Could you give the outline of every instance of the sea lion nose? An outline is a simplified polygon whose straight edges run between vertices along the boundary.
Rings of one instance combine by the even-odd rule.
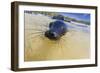
[[[52,38],[57,38],[57,34],[54,32],[49,32],[50,36],[54,37]]]
[[[56,32],[48,31],[46,31],[45,34],[45,36],[52,40],[57,40],[59,37]]]

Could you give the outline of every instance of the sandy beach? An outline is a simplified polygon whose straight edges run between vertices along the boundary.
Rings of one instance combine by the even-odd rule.
[[[55,20],[50,18],[50,17],[42,15],[43,14],[36,14],[38,15],[25,13],[25,55],[24,53],[25,57],[25,61],[37,61],[54,60],[63,60],[80,59],[86,59],[90,57],[90,35],[89,28],[90,30],[89,26],[86,25],[73,22],[71,23],[65,22],[68,26],[68,31],[63,37],[62,36],[60,40],[56,41],[52,41],[45,37],[44,35],[45,31],[49,29],[48,27],[50,22],[55,21]]]

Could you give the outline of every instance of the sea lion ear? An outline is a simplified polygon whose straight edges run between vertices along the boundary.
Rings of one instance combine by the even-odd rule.
[[[49,28],[51,28],[51,26],[55,23],[51,22],[50,21]]]

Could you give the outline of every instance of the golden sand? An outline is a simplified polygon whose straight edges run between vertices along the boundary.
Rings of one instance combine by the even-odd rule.
[[[37,15],[27,14],[26,12],[25,17],[25,61],[33,61],[50,60],[61,60],[70,59],[68,60],[73,59],[80,59],[89,58],[90,52],[90,34],[82,31],[73,30],[69,30],[66,34],[66,35],[61,38],[60,40],[56,41],[52,41],[47,38],[44,36],[44,32],[48,29],[48,24],[53,21],[55,21],[46,16],[42,15]]]

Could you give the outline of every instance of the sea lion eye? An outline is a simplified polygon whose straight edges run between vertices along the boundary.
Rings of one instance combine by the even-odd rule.
[[[49,28],[52,28],[50,27],[54,24],[53,23],[52,21],[49,25]]]

